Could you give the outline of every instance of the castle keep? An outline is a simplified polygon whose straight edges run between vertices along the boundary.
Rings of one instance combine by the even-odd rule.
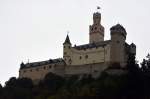
[[[120,67],[123,68],[126,66],[129,53],[137,54],[136,53],[136,47],[133,43],[129,45],[126,41],[126,37],[127,33],[125,29],[122,25],[118,24],[111,27],[110,30],[111,39],[105,41],[104,38],[104,28],[101,24],[101,13],[97,12],[93,14],[93,24],[89,26],[89,42],[88,44],[76,46],[72,46],[72,44],[68,35],[67,36],[64,43],[63,44],[63,58],[59,59],[48,60],[39,62],[27,63],[26,64],[22,63],[21,64],[19,72],[19,76],[20,78],[25,77],[31,78],[32,80],[37,81],[44,78],[46,74],[50,72],[54,73],[58,75],[65,76],[75,75],[90,74],[94,76],[98,75],[103,71],[108,68],[111,64],[115,63],[120,64]]]

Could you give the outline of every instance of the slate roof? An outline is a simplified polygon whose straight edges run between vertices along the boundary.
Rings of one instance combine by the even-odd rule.
[[[68,34],[64,43],[65,44],[71,44],[70,40]]]
[[[78,50],[83,50],[92,48],[103,47],[110,43],[111,40],[106,40],[108,41],[103,41],[95,43],[87,44],[76,46],[72,47]]]
[[[22,63],[21,62],[20,69],[28,68],[41,66],[51,64],[65,64],[64,60],[61,58],[57,58],[59,59],[51,59],[44,61],[37,62],[27,63],[26,64]]]

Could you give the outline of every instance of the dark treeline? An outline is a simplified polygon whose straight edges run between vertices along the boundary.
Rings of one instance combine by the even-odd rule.
[[[140,65],[140,66],[136,63],[135,59],[135,55],[130,54],[128,61],[128,64],[124,70],[128,72],[120,74],[110,74],[108,73],[109,69],[103,72],[98,78],[94,78],[93,79],[91,75],[86,75],[80,76],[74,75],[70,77],[66,78],[56,75],[52,73],[48,73],[43,80],[40,81],[38,85],[33,85],[33,83],[31,79],[27,78],[17,78],[13,77],[11,78],[6,82],[4,87],[3,88],[0,84],[0,99],[78,99],[76,98],[83,99],[150,99],[150,55],[147,56]],[[111,70],[116,68],[119,70],[118,66],[113,66],[112,65]],[[118,64],[113,64],[116,65]]]

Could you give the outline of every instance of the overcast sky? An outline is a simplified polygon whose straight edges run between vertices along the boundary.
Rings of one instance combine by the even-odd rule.
[[[102,14],[102,24],[105,28],[105,39],[110,39],[110,30],[109,32],[110,27],[118,23],[122,24],[126,28],[127,34],[127,40],[126,40],[129,44],[133,42],[137,45],[137,59],[141,61],[147,54],[150,50],[150,6],[150,0],[0,0],[0,83],[4,84],[10,77],[14,76],[18,77],[18,73],[21,61],[25,63],[29,60],[31,62],[38,61],[47,60],[51,58],[57,58],[62,57],[63,50],[62,48],[62,44],[64,41],[68,31],[69,31],[69,35],[72,43],[77,45],[84,44],[89,42],[89,25],[92,24],[92,14],[96,11],[96,7],[100,5],[101,9],[100,11]]]

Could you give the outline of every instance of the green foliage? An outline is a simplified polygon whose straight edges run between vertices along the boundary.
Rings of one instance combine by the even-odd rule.
[[[138,73],[140,69],[138,64],[136,62],[135,58],[135,54],[129,53],[127,64],[127,69],[128,69],[130,73],[136,73],[137,72]]]
[[[61,86],[62,88],[63,83],[64,85],[65,79],[62,77],[57,75],[50,72],[51,73],[49,73],[45,76],[44,80],[39,83],[46,89],[52,92],[52,93],[57,91],[57,88],[58,90]]]
[[[1,99],[2,92],[3,88],[1,84],[0,85],[0,99]]]
[[[16,77],[12,77],[9,79],[10,80],[5,83],[6,87],[13,87],[17,86],[17,81]]]
[[[149,53],[146,57],[147,58],[142,60],[144,61],[141,63],[141,68],[143,72],[150,72],[150,55]]]

